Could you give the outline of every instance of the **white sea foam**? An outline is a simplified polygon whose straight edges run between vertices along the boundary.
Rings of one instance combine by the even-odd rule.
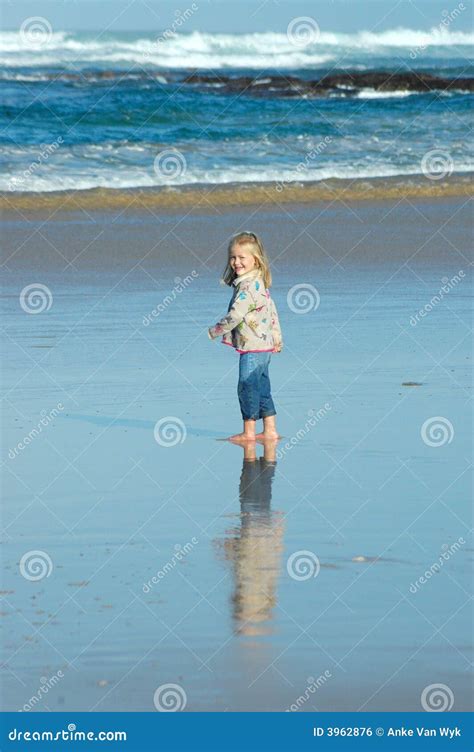
[[[411,95],[420,95],[419,91],[398,90],[392,91],[383,91],[377,90],[370,88],[364,88],[357,92],[356,97],[362,99],[375,99],[398,98],[403,98],[407,97]]]
[[[202,68],[290,68],[313,67],[325,64],[353,51],[365,56],[389,54],[391,49],[403,50],[420,49],[420,55],[434,47],[451,48],[456,55],[456,47],[474,45],[474,33],[434,27],[429,32],[399,28],[378,33],[363,31],[353,34],[336,33],[323,31],[317,40],[302,48],[292,44],[286,34],[269,32],[246,34],[213,34],[196,31],[167,38],[157,35],[137,34],[136,38],[118,34],[97,40],[92,35],[54,32],[49,41],[40,47],[32,48],[22,40],[18,32],[0,32],[0,63],[7,67],[52,65],[69,63],[110,65],[131,64],[171,68],[191,67]]]
[[[45,172],[31,175],[26,182],[18,171],[15,184],[15,173],[0,176],[0,191],[11,192],[11,185],[16,184],[18,192],[29,192],[33,193],[98,188],[124,189],[129,188],[151,188],[156,187],[175,188],[202,185],[222,185],[234,183],[280,183],[288,185],[332,179],[366,179],[421,174],[420,164],[397,166],[387,162],[373,163],[368,162],[357,167],[347,164],[329,164],[320,168],[309,169],[305,172],[284,168],[269,168],[265,165],[250,167],[235,165],[210,170],[201,168],[187,169],[185,174],[163,183],[154,172],[146,171],[135,166],[123,165],[121,169],[115,169],[105,162],[100,170],[96,169],[93,174],[86,166],[70,165],[66,171],[63,164],[57,168],[51,167]],[[453,173],[474,172],[474,162],[465,161],[454,164]],[[83,156],[93,157],[92,147],[88,147],[89,153]]]

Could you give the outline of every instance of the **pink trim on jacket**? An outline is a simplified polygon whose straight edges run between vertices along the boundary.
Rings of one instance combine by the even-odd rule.
[[[244,354],[248,352],[250,353],[263,352],[274,352],[275,348],[266,349],[250,350],[242,350],[235,348],[238,353]],[[229,346],[234,347],[231,343],[227,342],[221,340],[221,343]]]

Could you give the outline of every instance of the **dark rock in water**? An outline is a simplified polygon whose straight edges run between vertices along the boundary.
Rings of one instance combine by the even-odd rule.
[[[332,89],[349,86],[356,89],[369,88],[379,91],[417,91],[422,92],[427,91],[457,89],[474,92],[474,78],[447,79],[420,72],[403,72],[393,73],[382,71],[372,71],[370,72],[347,72],[327,76],[319,81],[310,82],[315,86]]]
[[[223,89],[229,93],[241,93],[245,91],[250,94],[266,94],[275,92],[290,92],[300,84],[301,90],[306,89],[311,82],[304,81],[296,77],[288,76],[265,76],[254,78],[249,76],[229,77],[225,75],[210,75],[195,73],[188,76],[184,79],[184,83],[213,87]]]
[[[237,76],[219,72],[203,72],[187,69],[162,71],[141,69],[125,72],[113,69],[100,70],[69,71],[63,70],[41,75],[51,80],[60,80],[72,84],[118,84],[125,85],[132,81],[138,84],[188,84],[218,93],[243,94],[258,97],[297,97],[314,98],[331,96],[352,97],[366,89],[383,92],[407,91],[412,92],[449,91],[474,92],[474,78],[445,78],[418,71],[391,72],[387,71],[346,71],[329,74],[318,79],[307,79],[292,75],[273,74],[245,75]]]
[[[423,384],[419,382],[413,382],[409,381],[407,382],[402,382],[402,386],[407,386],[411,387],[420,386]]]
[[[293,76],[272,75],[255,77],[247,76],[230,77],[224,74],[203,74],[195,72],[185,77],[183,83],[214,88],[225,93],[244,93],[254,96],[323,97],[336,93],[342,96],[353,96],[364,89],[387,92],[399,91],[422,92],[456,90],[474,92],[474,78],[464,78],[448,79],[421,72],[412,71],[393,73],[386,71],[371,71],[369,72],[346,72],[328,75],[316,80],[308,80]]]

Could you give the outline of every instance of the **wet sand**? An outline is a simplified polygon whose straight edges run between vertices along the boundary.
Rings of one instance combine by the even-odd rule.
[[[313,204],[320,201],[377,201],[395,199],[413,199],[459,197],[473,196],[472,173],[460,173],[452,176],[446,175],[440,181],[437,176],[429,178],[419,174],[390,177],[358,179],[333,179],[303,182],[293,181],[258,183],[237,183],[225,185],[199,185],[178,187],[118,189],[100,188],[86,190],[25,193],[20,191],[0,192],[0,210],[20,214],[24,212],[78,210],[117,210],[131,211],[196,210],[202,212],[209,209],[218,211],[222,207],[274,206],[278,204]]]
[[[198,208],[189,211],[86,206],[5,212],[2,302],[4,327],[3,388],[3,624],[2,697],[5,710],[153,710],[155,689],[171,682],[186,692],[186,711],[297,710],[421,710],[420,695],[428,685],[443,683],[454,694],[454,710],[470,710],[472,627],[469,600],[472,554],[469,459],[471,455],[471,320],[470,213],[465,197],[398,198]],[[275,296],[285,337],[284,353],[272,358],[271,375],[282,440],[277,448],[258,446],[254,456],[222,440],[241,426],[236,396],[237,360],[233,351],[207,339],[206,328],[225,312],[230,293],[219,284],[228,236],[241,228],[261,232],[272,260]],[[40,282],[51,294],[42,313],[29,315],[18,302],[22,289]],[[44,576],[29,570],[25,553],[41,551]],[[300,299],[295,285],[313,285],[309,287]],[[46,424],[25,443],[42,418]],[[435,417],[435,434],[424,424]],[[449,292],[434,300],[443,284]]]

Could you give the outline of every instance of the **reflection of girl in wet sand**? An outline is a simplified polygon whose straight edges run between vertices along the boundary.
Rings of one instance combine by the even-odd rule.
[[[271,512],[271,485],[276,466],[275,455],[276,441],[264,442],[264,457],[257,458],[255,444],[244,447],[244,458],[240,482],[241,524],[234,537],[224,542],[225,557],[233,563],[234,589],[232,597],[235,628],[238,633],[250,636],[266,634],[270,630],[263,624],[271,619],[271,611],[276,602],[276,586],[283,547],[283,522],[279,515]]]

